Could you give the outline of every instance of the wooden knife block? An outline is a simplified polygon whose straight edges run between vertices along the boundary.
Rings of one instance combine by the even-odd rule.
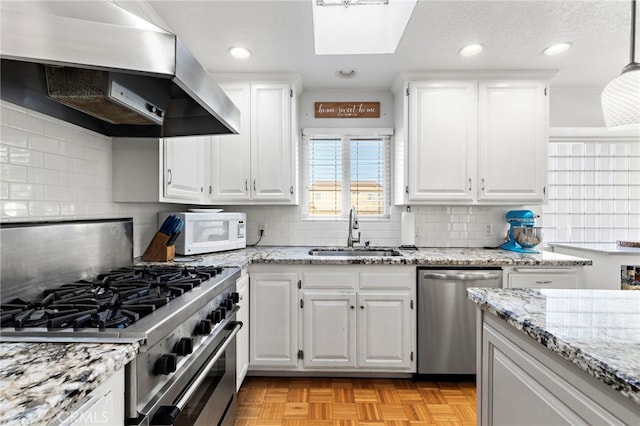
[[[167,241],[169,240],[169,236],[159,232],[157,232],[149,244],[142,256],[142,261],[169,261],[175,259],[175,245],[166,246]]]

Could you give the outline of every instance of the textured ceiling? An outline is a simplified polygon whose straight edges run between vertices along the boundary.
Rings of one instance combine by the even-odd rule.
[[[292,72],[301,74],[304,89],[350,88],[387,89],[401,71],[445,70],[550,69],[560,70],[551,81],[553,87],[580,87],[603,88],[629,61],[630,0],[587,1],[583,0],[527,1],[441,1],[419,0],[395,54],[375,55],[339,55],[315,56],[314,48],[311,0],[263,1],[236,0],[232,1],[150,1],[149,5],[169,29],[179,35],[208,70],[215,73],[232,72]],[[575,45],[567,53],[553,58],[541,54],[542,48],[559,41],[571,41]],[[479,57],[462,58],[456,53],[461,47],[472,42],[484,43],[486,49]],[[226,50],[235,44],[249,48],[254,53],[251,58],[243,61],[230,57]],[[334,73],[340,68],[354,68],[358,74],[352,79],[339,78]]]

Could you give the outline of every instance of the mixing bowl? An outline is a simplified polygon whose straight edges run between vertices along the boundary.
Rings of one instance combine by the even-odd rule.
[[[534,248],[542,242],[542,227],[527,227],[523,226],[517,227],[513,227],[513,236],[515,240],[518,244],[524,248]]]

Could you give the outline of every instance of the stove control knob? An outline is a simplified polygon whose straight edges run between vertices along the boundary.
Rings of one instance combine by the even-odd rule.
[[[199,335],[208,335],[211,333],[212,329],[212,325],[210,320],[201,320],[198,324],[196,328],[196,334]]]
[[[226,318],[226,314],[227,310],[226,308],[221,306],[218,309],[219,312],[220,310],[221,320],[224,320]]]
[[[177,363],[177,355],[173,353],[162,354],[164,355],[157,359],[154,368],[154,373],[157,375],[167,375],[176,371]]]
[[[178,355],[183,356],[190,354],[193,352],[193,339],[191,338],[182,338],[176,343],[175,350],[175,351]]]
[[[239,303],[239,293],[237,292],[232,292],[229,297],[233,302],[235,304]]]
[[[224,301],[223,300],[222,306],[227,310],[231,310],[233,307],[233,302],[231,298],[229,298]]]
[[[210,316],[213,323],[216,324],[222,321],[222,315],[219,309],[218,309],[211,311],[211,316]]]

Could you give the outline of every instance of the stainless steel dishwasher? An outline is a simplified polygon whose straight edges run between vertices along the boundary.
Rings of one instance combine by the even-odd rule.
[[[487,268],[457,269],[433,267],[434,268],[418,268],[418,285],[417,289],[418,301],[417,309],[418,319],[418,374],[433,375],[462,375],[475,374],[476,370],[475,360],[476,356],[476,305],[468,299],[466,289],[472,287],[487,287],[500,288],[502,283],[502,272],[500,268]]]

